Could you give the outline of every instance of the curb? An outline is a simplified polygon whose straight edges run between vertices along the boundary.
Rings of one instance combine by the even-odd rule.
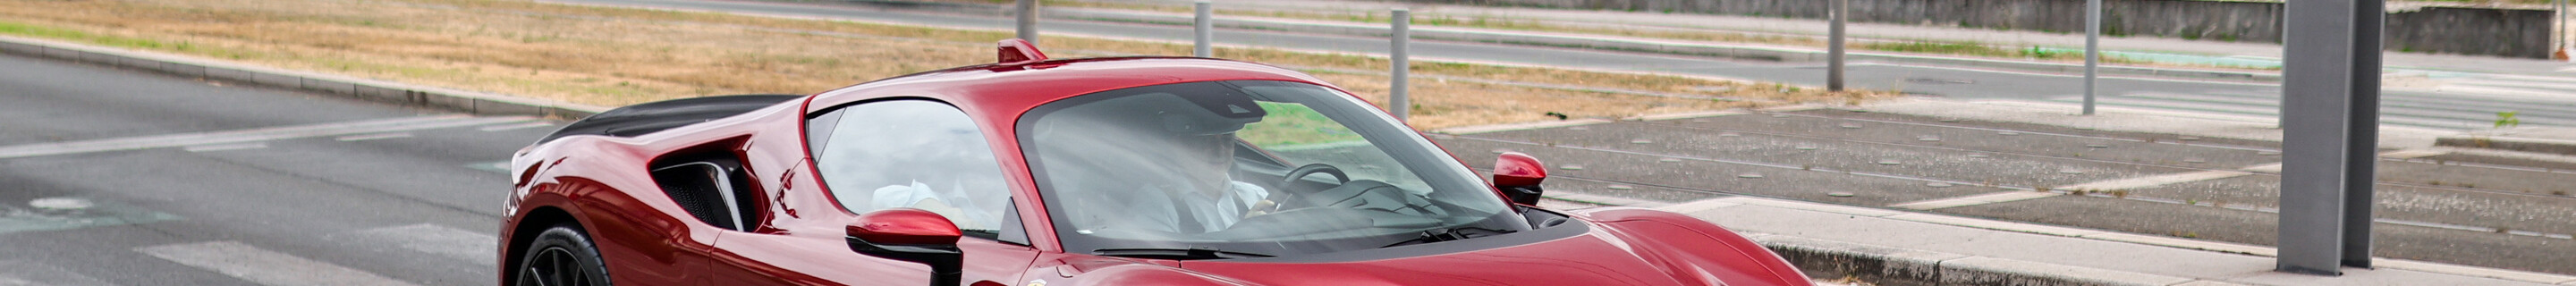
[[[2576,141],[2546,139],[2467,135],[2439,136],[2435,142],[2435,146],[2448,147],[2485,149],[2537,153],[2557,155],[2576,155]]]
[[[1840,274],[1883,285],[2219,285],[2234,285],[2188,278],[1958,254],[1897,248],[1768,234],[1748,234],[1749,238],[1779,254],[1804,271],[1816,274]]]
[[[1499,44],[1590,49],[1789,62],[1813,62],[1826,60],[1827,52],[1802,48],[1703,43],[1665,40],[1566,34],[1526,31],[1511,31],[1425,27],[1415,27],[1410,33],[1417,39],[1475,42]],[[1985,68],[2056,74],[2080,74],[2084,67],[2080,64],[2050,63],[1970,58],[1861,52],[1847,53],[1849,59],[1895,63]],[[1386,37],[1392,35],[1387,26],[1331,22],[1218,17],[1211,25],[1222,28],[1280,31],[1353,36]],[[2278,82],[2281,74],[2218,70],[2104,65],[2097,72],[2104,75]],[[1193,17],[1157,14],[1120,12],[1085,9],[1043,8],[1043,18],[1133,23],[1173,26],[1190,26],[1194,21]],[[844,3],[896,9],[926,9],[967,13],[1009,15],[1015,12],[1001,6],[895,0],[840,0]]]
[[[608,107],[443,88],[255,66],[174,55],[13,36],[0,35],[0,53],[94,64],[211,81],[223,81],[345,97],[410,106],[451,110],[469,114],[490,116],[511,115],[556,118],[579,118],[606,111]]]
[[[1916,250],[1770,234],[1747,233],[1747,237],[1780,254],[1798,267],[1812,273],[1843,274],[1886,285],[2238,285],[2226,282],[1957,254]],[[1727,197],[1662,206],[1655,209],[1686,214],[1737,205],[1753,205],[1962,227],[2065,237],[2267,257],[2277,256],[2276,250],[2269,247],[2075,228],[1819,203],[1754,197]],[[2576,285],[2576,276],[2375,257],[2372,261],[2381,268],[2556,285]]]

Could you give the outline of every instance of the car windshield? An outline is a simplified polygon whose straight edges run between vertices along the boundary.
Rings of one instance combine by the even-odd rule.
[[[1253,257],[1285,256],[1378,248],[1423,241],[1425,237],[1456,239],[1526,230],[1529,225],[1471,172],[1417,134],[1344,92],[1311,84],[1271,81],[1225,81],[1156,85],[1087,94],[1041,106],[1019,119],[1021,141],[1061,239],[1069,252],[1111,255],[1135,251],[1189,251],[1200,254],[1227,253]]]

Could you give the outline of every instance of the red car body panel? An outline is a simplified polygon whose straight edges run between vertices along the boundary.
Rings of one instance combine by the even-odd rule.
[[[968,237],[957,242],[965,257],[963,281],[973,285],[1351,285],[1441,284],[1500,285],[1807,285],[1806,278],[1769,251],[1723,228],[1678,214],[1638,209],[1593,209],[1572,214],[1592,227],[1587,234],[1536,243],[1408,258],[1347,262],[1278,263],[1133,259],[1064,252],[1022,154],[1015,125],[1022,113],[1045,103],[1094,92],[1158,84],[1228,80],[1289,81],[1331,86],[1312,76],[1261,64],[1197,58],[1108,58],[1041,61],[1016,65],[983,65],[921,73],[847,87],[729,117],[632,137],[568,136],[523,149],[512,161],[515,187],[501,231],[500,274],[507,282],[530,220],[561,215],[582,227],[595,243],[614,283],[626,285],[919,285],[928,278],[927,266],[854,253],[846,242],[846,228],[859,217],[839,207],[816,175],[804,128],[806,114],[849,104],[889,98],[925,98],[953,104],[977,121],[1008,180],[1029,246]],[[645,166],[664,154],[720,148],[740,158],[762,207],[750,231],[736,231],[696,221],[659,188]]]

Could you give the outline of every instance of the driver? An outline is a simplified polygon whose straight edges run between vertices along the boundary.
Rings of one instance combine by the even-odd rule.
[[[1148,194],[1169,196],[1167,204],[1150,199],[1140,199],[1134,207],[1141,217],[1173,217],[1165,226],[1182,233],[1201,233],[1226,229],[1242,219],[1275,205],[1267,200],[1269,192],[1257,185],[1233,180],[1232,173],[1239,142],[1235,134],[1247,124],[1259,121],[1265,112],[1247,97],[1237,94],[1207,94],[1185,99],[1188,105],[1173,104],[1176,96],[1144,95],[1148,99],[1159,99],[1156,110],[1137,112],[1133,115],[1150,115],[1162,131],[1162,138],[1143,138],[1163,150],[1160,164],[1177,167],[1169,174],[1153,174],[1170,180],[1147,183],[1144,189],[1156,191]]]
[[[1266,203],[1270,192],[1257,185],[1235,181],[1232,177],[1237,142],[1235,132],[1267,115],[1249,96],[1235,92],[1212,92],[1199,88],[1169,88],[1078,105],[1046,117],[1039,133],[1049,149],[1041,154],[1049,171],[1065,178],[1066,194],[1077,199],[1069,206],[1082,228],[1131,228],[1178,233],[1202,233],[1222,230],[1274,204]],[[1174,87],[1218,87],[1181,84]]]

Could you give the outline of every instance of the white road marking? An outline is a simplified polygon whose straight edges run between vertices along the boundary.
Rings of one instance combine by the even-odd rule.
[[[383,139],[404,138],[413,137],[413,134],[406,132],[393,132],[391,133],[386,133],[357,135],[345,136],[334,138],[334,140],[343,142],[372,140]]]
[[[411,225],[370,229],[335,235],[347,237],[377,245],[391,245],[406,249],[457,259],[488,267],[496,261],[497,238],[492,235],[446,227],[433,224],[416,224]]]
[[[2272,163],[2268,164],[2264,164],[2246,167],[2239,169],[2243,171],[2262,173],[2276,174],[2281,172],[2283,164],[2281,163]]]
[[[96,204],[85,199],[74,197],[48,197],[46,198],[40,198],[29,201],[26,205],[42,210],[81,210],[90,208],[96,206]]]
[[[2251,175],[2252,173],[2236,171],[2220,170],[2203,171],[2179,173],[2143,177],[2107,180],[2058,187],[2053,189],[2068,190],[2101,191],[2121,190],[2147,188],[2170,184],[2197,181],[2220,179]]]
[[[1701,200],[1681,203],[1672,205],[1668,205],[1655,208],[1667,211],[1686,214],[1690,214],[1703,211],[1742,205],[1742,203],[1729,201],[1721,201],[1714,199],[1705,199]]]
[[[1795,112],[1830,108],[1830,106],[1819,104],[1797,104],[1795,105],[1790,105],[1770,107],[1760,108],[1754,109],[1757,111],[1775,113]]]
[[[478,129],[481,131],[492,132],[531,128],[552,126],[551,123],[539,121],[541,122],[534,122],[510,125],[489,126]]]
[[[2042,198],[2058,196],[2063,194],[2048,192],[2024,191],[2005,191],[2000,192],[1952,198],[1912,202],[1890,205],[1888,207],[1918,210],[1927,210],[2005,202]]]
[[[1645,115],[1626,118],[1626,120],[1651,121],[1681,119],[1724,116],[1747,114],[1745,112],[1737,110],[1720,110],[1718,111],[1706,111],[1665,114]]]
[[[1543,194],[1544,198],[1573,202],[1590,204],[1612,206],[1624,206],[1652,208],[1671,204],[1669,203],[1636,199],[1585,194],[1565,193]]]
[[[2456,85],[2446,84],[2432,89],[2437,92],[2467,93],[2484,95],[2515,96],[2525,98],[2550,98],[2562,96],[2566,93],[2564,91],[2537,90],[2522,88],[2499,87],[2466,85]]]
[[[284,139],[388,132],[469,126],[530,121],[533,117],[487,117],[481,118],[462,115],[449,115],[292,126],[213,132],[187,133],[162,135],[0,146],[0,158],[10,158],[189,146],[255,142]]]
[[[2238,171],[2220,170],[2211,170],[2099,181],[2056,187],[2050,189],[2076,191],[2107,191],[2149,188],[2178,183],[2222,179],[2251,175],[2255,173],[2279,173],[2281,164],[2273,163],[2242,168]],[[2061,194],[2049,192],[2009,191],[1961,197],[1894,204],[1888,207],[1921,210],[1927,210],[2025,200],[2056,196]],[[2440,155],[2448,152],[2429,150],[2402,150],[2380,154],[2381,157],[2400,159],[2418,158]]]
[[[2390,159],[2411,159],[2442,155],[2448,154],[2448,151],[2434,150],[2398,150],[2379,154],[2379,157]],[[2240,168],[2241,171],[2272,174],[2279,174],[2282,170],[2282,163],[2271,163]]]
[[[1742,196],[1703,200],[1703,202],[1726,202],[1738,204],[1824,212],[1857,216],[1876,217],[1883,217],[1909,213],[1902,211],[1892,210],[1811,202]]]
[[[264,143],[260,142],[250,142],[248,143],[220,144],[212,145],[201,145],[184,147],[184,150],[190,152],[208,152],[233,150],[256,149],[269,147]]]
[[[2448,151],[2436,150],[2402,150],[2389,152],[2380,154],[2381,157],[2391,159],[2410,159],[2428,157],[2448,154]]]
[[[2521,80],[2511,79],[2498,80],[2494,79],[2464,79],[2451,81],[2443,86],[2472,86],[2506,88],[2512,88],[2526,90],[2576,90],[2576,83],[2552,78],[2534,78]]]
[[[1581,118],[1568,120],[1489,125],[1461,127],[1437,130],[1432,133],[1455,134],[1471,134],[1523,130],[1563,127],[1586,125],[1612,122],[1611,120],[1590,118]]]
[[[495,172],[498,173],[508,174],[510,171],[509,161],[502,161],[475,163],[469,163],[462,166],[471,169]]]
[[[1562,200],[1549,198],[1540,200],[1537,206],[1543,208],[1559,210],[1570,210],[1583,209],[1597,207],[1601,207],[1602,205],[1571,201]]]
[[[327,263],[262,249],[234,241],[211,242],[165,245],[136,248],[135,251],[181,264],[211,271],[265,285],[281,286],[296,285],[396,285],[403,286],[416,285],[367,272]]]
[[[82,275],[76,272],[48,265],[24,261],[8,260],[0,262],[0,285],[10,286],[29,285],[74,286],[110,286],[114,285],[98,279]]]

